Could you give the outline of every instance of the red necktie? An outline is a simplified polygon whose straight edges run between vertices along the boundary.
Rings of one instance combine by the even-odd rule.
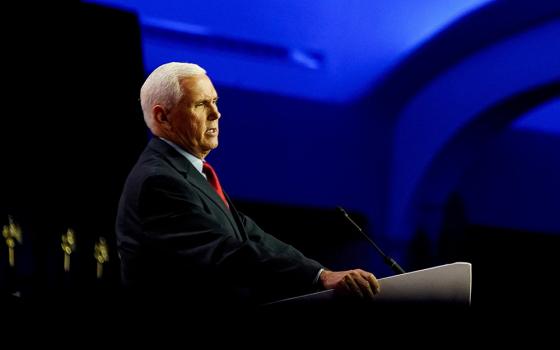
[[[211,186],[212,186],[223,201],[227,208],[229,208],[229,205],[226,199],[223,191],[215,171],[212,167],[208,162],[203,162],[203,172],[207,175],[207,179]]]

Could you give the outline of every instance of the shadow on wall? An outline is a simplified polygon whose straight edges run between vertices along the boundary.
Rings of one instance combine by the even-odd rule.
[[[353,268],[361,268],[372,271],[379,277],[385,268],[384,263],[374,250],[339,211],[335,208],[300,207],[242,201],[235,201],[239,209],[253,219],[264,230],[298,249],[307,256],[316,260],[332,270],[345,270]],[[367,230],[367,218],[362,214],[355,212],[348,213],[363,229]]]
[[[519,312],[545,310],[558,304],[557,296],[560,289],[555,279],[558,269],[557,249],[560,245],[560,236],[514,229],[477,225],[469,222],[466,215],[464,202],[460,194],[454,192],[446,203],[441,232],[435,246],[423,231],[417,232],[410,246],[411,264],[417,269],[460,261],[471,262],[473,267],[472,307],[476,310],[485,312],[491,310],[506,310]]]

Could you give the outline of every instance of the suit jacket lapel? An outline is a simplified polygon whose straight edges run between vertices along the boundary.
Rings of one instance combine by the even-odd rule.
[[[210,200],[216,204],[220,209],[230,220],[233,225],[236,225],[230,212],[227,208],[222,200],[204,177],[189,163],[193,170],[187,177],[187,181],[197,188],[207,196]]]
[[[155,150],[168,160],[170,164],[184,176],[186,180],[200,191],[224,213],[232,227],[235,229],[237,234],[241,235],[242,227],[238,227],[234,218],[230,210],[225,205],[222,200],[204,177],[204,176],[197,171],[192,164],[168,144],[158,138],[153,138],[150,142],[150,147]]]
[[[246,233],[245,228],[241,220],[239,213],[230,198],[224,190],[224,194],[230,206],[230,210],[233,217],[236,222],[243,240],[247,240],[248,238],[248,234]]]

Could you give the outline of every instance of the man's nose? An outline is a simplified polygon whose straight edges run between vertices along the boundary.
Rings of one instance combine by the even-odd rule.
[[[211,104],[209,116],[209,119],[215,120],[213,119],[218,119],[221,117],[221,113],[219,112],[218,107],[216,104]]]

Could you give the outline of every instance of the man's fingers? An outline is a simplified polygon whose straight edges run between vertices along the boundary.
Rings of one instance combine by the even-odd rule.
[[[338,280],[339,290],[345,290],[347,293],[358,296],[362,298],[373,299],[378,292],[379,294],[380,287],[379,283],[375,276],[369,272],[360,269],[356,269],[342,272],[339,272],[340,279]]]
[[[375,292],[372,290],[372,286],[370,285],[369,281],[362,278],[359,280],[363,281],[361,284],[363,290],[365,290],[368,297],[370,298],[374,298],[374,296]]]
[[[360,290],[361,290],[365,297],[369,298],[373,298],[375,294],[373,290],[375,287],[370,285],[370,281],[364,277],[361,273],[357,272],[359,273],[353,273],[352,275],[353,279]]]
[[[373,274],[369,273],[367,273],[367,275],[365,277],[371,287],[372,287],[373,291],[374,294],[378,294],[380,291],[380,285],[378,281]]]
[[[346,275],[344,278],[344,280],[347,285],[353,293],[358,295],[361,297],[363,297],[364,296],[360,288],[356,282],[354,280],[351,275]]]

